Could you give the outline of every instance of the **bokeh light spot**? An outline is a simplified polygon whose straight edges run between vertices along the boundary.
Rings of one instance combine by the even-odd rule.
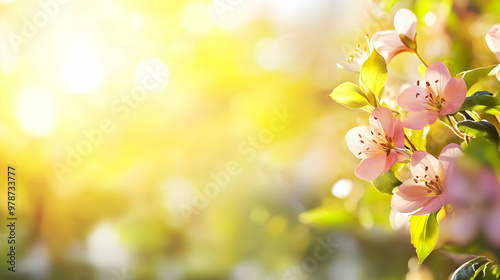
[[[281,51],[279,46],[275,40],[269,38],[265,38],[258,41],[255,51],[255,55],[257,63],[262,67],[269,70],[276,69],[280,66],[281,62]]]
[[[437,19],[436,15],[432,12],[429,12],[425,14],[424,18],[424,22],[430,27],[431,27],[435,24]]]
[[[53,98],[44,93],[37,91],[29,91],[19,96],[17,100],[16,109],[16,114],[21,127],[26,132],[35,136],[45,136],[51,134],[54,128],[56,117],[56,104]]]
[[[64,88],[69,92],[79,94],[87,93],[95,90],[103,83],[103,67],[99,55],[94,51],[90,49],[80,48],[71,50],[63,66],[61,76]]]
[[[106,223],[102,223],[92,232],[87,241],[88,259],[93,266],[100,267],[119,267],[125,265],[128,259],[128,255],[120,243],[118,237],[112,227]]]
[[[352,193],[353,185],[352,181],[347,179],[341,179],[336,182],[332,188],[332,194],[337,197],[341,199],[343,199],[347,197]]]

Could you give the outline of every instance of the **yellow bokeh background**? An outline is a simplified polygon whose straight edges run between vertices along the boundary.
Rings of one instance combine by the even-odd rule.
[[[8,230],[3,224],[7,216],[7,172],[1,175],[0,279],[302,279],[283,276],[290,270],[313,256],[319,241],[332,236],[339,244],[330,257],[310,273],[311,279],[400,279],[415,268],[412,249],[407,232],[398,232],[390,222],[390,199],[354,176],[353,171],[358,161],[346,148],[343,137],[349,129],[366,121],[367,113],[347,109],[333,102],[327,95],[341,82],[358,80],[356,74],[337,68],[336,64],[347,60],[349,53],[365,34],[392,27],[393,12],[383,11],[384,1],[313,0],[303,1],[234,1],[224,0],[202,1],[53,0],[29,1],[0,1],[0,161],[5,171],[9,165],[16,168],[17,273],[7,272]],[[168,81],[162,80],[164,88],[133,97],[146,73],[138,67],[142,62],[151,68],[163,65],[169,69]],[[446,17],[450,12],[449,0],[435,5],[420,1],[437,16]],[[467,65],[495,60],[490,53],[471,59],[464,58],[456,65]],[[493,19],[487,17],[471,30],[486,30]],[[424,266],[418,279],[433,279]],[[431,48],[427,55],[433,58],[446,55]],[[383,255],[387,255],[394,268],[384,268]],[[413,66],[419,62],[405,54],[402,59]],[[487,52],[479,40],[475,45],[479,53]],[[384,247],[401,247],[392,253],[383,252]],[[390,66],[404,72],[404,62]],[[233,176],[228,172],[228,163],[238,170]],[[99,135],[93,144],[85,134]],[[228,181],[222,186],[217,181],[217,175]],[[433,29],[421,21],[424,33]],[[192,206],[193,200],[202,201],[203,207]],[[421,20],[427,13],[419,12]]]

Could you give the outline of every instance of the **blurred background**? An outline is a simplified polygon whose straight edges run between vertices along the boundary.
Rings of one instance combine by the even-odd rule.
[[[7,174],[1,174],[0,279],[204,279],[256,280],[291,279],[445,279],[463,261],[439,251],[433,253],[423,266],[418,266],[405,221],[390,211],[390,197],[377,192],[370,184],[354,177],[353,171],[358,161],[348,150],[343,139],[348,129],[367,122],[368,113],[343,108],[328,97],[333,88],[345,81],[357,82],[357,74],[337,68],[336,63],[345,63],[356,45],[365,43],[363,35],[393,28],[393,14],[401,7],[411,8],[419,17],[418,45],[427,62],[445,58],[453,63],[452,75],[472,67],[498,63],[483,41],[489,27],[500,21],[500,2],[493,0],[461,1],[329,0],[195,0],[191,1],[69,0],[0,0],[0,161],[4,170],[10,165],[16,168],[16,273],[8,271]],[[388,64],[396,83],[387,87],[386,97],[397,95],[401,84],[414,82],[419,78],[417,58],[403,53]],[[456,137],[451,134],[432,140],[443,145]]]

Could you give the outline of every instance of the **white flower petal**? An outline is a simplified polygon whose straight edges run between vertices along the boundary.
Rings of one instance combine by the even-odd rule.
[[[411,11],[407,9],[400,9],[396,14],[394,20],[394,25],[395,29],[398,33],[403,34],[410,38],[410,39],[414,41],[417,29],[417,20],[418,22],[416,15]]]

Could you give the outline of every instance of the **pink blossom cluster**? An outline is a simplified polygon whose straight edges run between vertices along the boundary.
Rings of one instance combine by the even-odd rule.
[[[405,130],[420,130],[435,123],[439,119],[445,119],[457,113],[466,99],[468,89],[463,77],[454,78],[445,64],[440,61],[435,61],[427,67],[423,79],[399,93],[397,103],[402,113],[398,112],[397,108],[388,108],[383,105],[375,106],[369,118],[369,125],[352,128],[346,135],[347,148],[357,157],[361,159],[354,172],[357,177],[370,181],[389,171],[395,163],[407,163],[412,174],[395,189],[391,203],[392,208],[398,212],[413,215],[421,215],[439,211],[444,205],[450,205],[450,209],[455,209],[443,221],[449,232],[455,231],[456,242],[468,243],[480,231],[484,232],[491,244],[500,247],[500,184],[494,171],[490,169],[482,169],[473,174],[457,164],[463,156],[461,146],[452,143],[445,146],[437,157],[424,151],[415,149],[405,134]],[[395,30],[386,30],[377,32],[371,37],[369,51],[375,50],[388,62],[401,52],[410,52],[416,54],[422,62],[426,66],[417,51],[416,37],[417,33],[417,17],[410,10],[402,9],[396,13],[394,21]],[[486,35],[485,42],[500,61],[500,25],[494,25]],[[369,52],[349,61],[350,65],[338,66],[345,69],[359,71],[365,60],[369,57]]]

